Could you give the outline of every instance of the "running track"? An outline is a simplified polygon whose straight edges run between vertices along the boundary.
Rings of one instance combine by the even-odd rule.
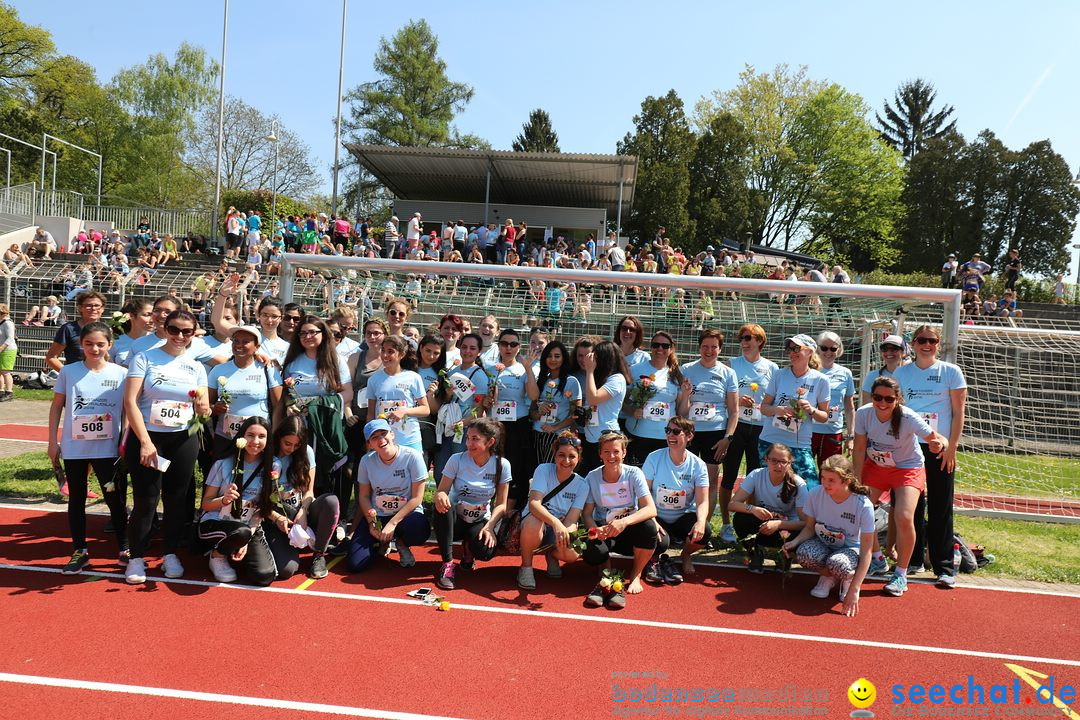
[[[387,562],[358,577],[334,568],[328,578],[313,584],[300,577],[262,590],[210,583],[203,559],[184,555],[187,578],[132,587],[123,584],[110,539],[92,539],[93,573],[68,577],[56,572],[69,555],[64,514],[0,506],[0,614],[9,630],[0,637],[0,717],[286,718],[355,716],[412,719],[418,717],[493,718],[608,717],[628,709],[719,714],[724,708],[791,706],[776,699],[782,688],[794,684],[799,692],[817,691],[820,700],[793,703],[847,714],[847,685],[864,675],[878,687],[877,716],[892,715],[891,685],[967,683],[968,674],[985,687],[1016,682],[1021,704],[1035,699],[1035,690],[1017,679],[1008,662],[1080,687],[1080,636],[1076,622],[1080,598],[959,588],[950,592],[915,584],[902,600],[883,596],[878,582],[865,587],[859,618],[842,617],[837,602],[810,599],[811,577],[794,575],[783,590],[778,575],[755,576],[740,570],[700,567],[698,578],[677,588],[649,588],[621,612],[585,609],[580,600],[594,577],[584,566],[570,566],[560,582],[538,573],[538,591],[526,594],[514,588],[513,559],[501,558],[459,577],[459,589],[447,594],[454,607],[446,614],[418,604],[403,593],[429,582],[437,561],[432,546],[417,551],[418,566],[408,571]],[[630,703],[613,701],[614,682],[622,689],[702,687],[773,690],[772,699],[741,702]],[[613,678],[614,673],[661,671],[663,678]],[[89,516],[91,538],[102,538],[103,517]],[[150,574],[159,575],[156,551]]]

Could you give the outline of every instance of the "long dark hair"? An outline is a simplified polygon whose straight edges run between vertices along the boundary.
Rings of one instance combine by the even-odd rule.
[[[432,333],[427,333],[420,341],[417,346],[417,371],[420,371],[420,362],[422,355],[422,348],[427,345],[437,345],[440,349],[440,353],[439,358],[429,367],[436,375],[437,388],[436,396],[441,402],[445,401],[448,386],[446,381],[443,376],[446,365],[446,351],[444,338],[440,335]]]
[[[477,333],[471,332],[461,336],[457,342],[457,346],[459,349],[464,341],[468,339],[472,339],[476,341],[478,348],[478,353],[475,360],[475,365],[481,368],[484,367],[481,355],[483,351],[483,338]]]
[[[319,317],[312,315],[306,315],[297,326],[294,333],[282,367],[287,371],[289,364],[295,359],[306,352],[300,341],[300,330],[305,325],[315,325],[321,332],[322,339],[316,351],[316,374],[327,393],[336,393],[341,392],[342,388],[340,381],[338,358],[335,348],[335,341],[326,323]]]
[[[635,330],[634,349],[640,348],[644,338],[644,327],[642,322],[635,316],[623,316],[614,326],[613,336],[612,340],[616,345],[620,345],[621,352],[621,328],[624,322],[628,321],[635,326]]]
[[[286,416],[274,430],[269,448],[271,458],[276,457],[280,448],[280,443],[283,438],[290,435],[295,435],[298,439],[298,446],[291,456],[289,467],[285,479],[289,485],[301,494],[306,493],[310,479],[310,466],[307,454],[307,434],[304,420],[302,416]]]
[[[262,482],[258,500],[259,511],[267,513],[272,509],[269,502],[270,492],[269,488],[273,454],[269,445],[271,430],[269,421],[260,416],[253,416],[246,419],[240,426],[229,444],[222,450],[219,462],[227,461],[231,458],[236,463],[239,451],[235,443],[237,439],[242,438],[250,427],[257,425],[263,427],[267,433],[267,445],[261,453],[261,460],[257,469],[253,472],[261,475]],[[232,482],[232,474],[224,479],[227,484]]]
[[[577,374],[583,372],[578,362],[577,355],[578,349],[582,347],[594,348],[602,340],[596,336],[587,335],[579,338],[575,343],[572,351],[569,357],[569,374]]]
[[[501,474],[501,466],[502,460],[505,454],[505,436],[503,430],[502,423],[487,417],[482,417],[475,420],[469,426],[469,430],[475,430],[486,438],[495,440],[491,453],[496,459],[496,485],[497,487]]]
[[[596,368],[593,374],[596,387],[601,388],[608,378],[619,373],[630,384],[630,375],[625,358],[619,346],[611,341],[602,341],[594,347],[593,351],[596,361]]]
[[[401,354],[400,366],[401,370],[415,371],[418,366],[417,357],[411,346],[403,337],[388,335],[383,339],[383,347],[387,347],[388,343],[391,348]]]
[[[891,389],[895,392],[896,400],[893,405],[890,422],[890,434],[899,439],[900,428],[903,414],[902,408],[903,402],[903,395],[899,384],[894,378],[887,376],[879,376],[873,383],[871,387],[871,393],[879,387],[886,387]]]
[[[139,313],[145,307],[154,305],[151,301],[145,298],[135,297],[127,300],[121,309],[121,312],[127,315],[128,319],[121,324],[121,328],[125,334],[131,331],[133,323],[132,318]]]
[[[786,467],[780,494],[780,498],[783,503],[788,503],[797,491],[798,487],[796,480],[796,474],[793,465],[789,463]],[[766,459],[775,450],[786,454],[789,461],[794,459],[790,447],[782,443],[777,442],[770,445],[766,453]]]
[[[550,377],[550,372],[547,366],[547,360],[550,355],[552,350],[556,349],[561,351],[563,360],[559,373],[558,394],[563,392],[569,375],[570,361],[570,356],[566,347],[560,340],[552,340],[546,345],[539,358],[539,372],[537,376],[537,388],[543,388]]]

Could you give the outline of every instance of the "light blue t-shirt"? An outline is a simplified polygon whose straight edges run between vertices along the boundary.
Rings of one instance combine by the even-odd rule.
[[[244,461],[242,479],[234,478],[233,471],[236,465],[236,456],[224,458],[215,462],[207,476],[205,485],[219,489],[215,496],[220,497],[228,485],[236,483],[238,490],[242,488],[241,499],[243,503],[242,518],[235,518],[231,511],[232,505],[227,505],[218,510],[204,511],[202,519],[238,519],[253,527],[261,523],[262,515],[258,508],[258,498],[262,488],[263,479],[261,470],[262,466],[261,460],[253,462]]]
[[[676,401],[678,386],[670,376],[670,370],[666,366],[658,370],[649,362],[635,364],[630,370],[632,383],[627,390],[628,395],[635,386],[641,386],[647,378],[656,392],[642,409],[643,417],[639,421],[633,414],[627,413],[626,427],[629,433],[638,437],[653,439],[662,439],[666,437],[664,431],[668,420],[677,414]]]
[[[492,342],[492,344],[485,350],[481,353],[480,358],[484,366],[490,370],[493,370],[495,364],[501,362],[501,356],[497,342]]]
[[[895,375],[886,368],[883,367],[870,370],[865,378],[861,387],[861,392],[868,393],[868,394],[872,392],[872,384],[879,376],[892,377]]]
[[[800,519],[797,510],[804,507],[808,493],[805,481],[796,474],[796,482],[797,490],[785,503],[781,497],[783,482],[778,485],[772,485],[768,467],[760,467],[747,474],[739,488],[750,494],[753,504],[763,507],[771,512],[782,515],[788,520],[792,521]]]
[[[641,468],[651,486],[658,517],[667,522],[673,522],[683,515],[696,513],[696,505],[695,488],[708,488],[708,474],[705,462],[696,455],[687,451],[683,464],[675,465],[667,448],[661,448],[649,454]]]
[[[494,364],[487,366],[493,373],[497,373],[495,381],[497,396],[497,401],[492,409],[491,414],[494,419],[506,422],[513,421],[527,417],[529,408],[529,402],[525,391],[526,373],[523,365],[519,362],[498,372]]]
[[[273,367],[267,368],[257,361],[253,361],[244,369],[236,367],[235,359],[211,369],[208,378],[209,387],[217,392],[220,399],[223,389],[229,396],[230,402],[226,413],[220,416],[215,429],[217,434],[229,438],[234,437],[240,426],[248,417],[258,416],[268,420],[270,416],[268,393],[270,388],[279,387],[281,383],[280,373]],[[220,383],[223,378],[226,384]]]
[[[803,513],[814,518],[816,537],[828,547],[834,549],[851,548],[859,550],[861,542],[861,534],[874,532],[874,512],[872,504],[866,496],[853,493],[842,503],[835,502],[825,491],[824,486],[816,486],[808,492]]]
[[[616,519],[630,515],[638,509],[639,498],[650,496],[647,480],[641,469],[630,465],[622,465],[619,478],[610,484],[603,479],[603,466],[596,468],[588,473],[586,480],[589,486],[589,502],[593,504],[593,518],[597,525],[605,525]]]
[[[762,357],[753,363],[748,362],[743,355],[729,358],[728,363],[736,374],[738,387],[737,391],[739,395],[748,395],[754,398],[755,407],[749,407],[739,406],[739,422],[757,426],[764,426],[764,418],[760,412],[759,407],[774,374],[779,371],[779,367],[772,361]],[[759,388],[755,391],[750,387],[754,382]]]
[[[88,369],[83,361],[62,366],[54,387],[54,394],[65,396],[64,415],[65,421],[61,432],[60,447],[62,457],[70,459],[117,458],[123,409],[124,383],[127,374],[124,368],[109,362],[99,371],[95,372]]]
[[[842,432],[845,426],[845,414],[844,409],[845,399],[855,395],[855,387],[852,374],[849,369],[835,363],[831,368],[823,369],[819,371],[828,378],[830,387],[829,416],[826,423],[811,422],[812,432],[832,435]]]
[[[413,483],[426,482],[428,470],[422,453],[412,448],[399,445],[398,453],[389,465],[384,463],[375,451],[370,451],[362,457],[357,467],[357,482],[360,486],[359,493],[367,493],[371,504],[379,516],[389,517],[394,515],[407,504],[413,493],[412,489]],[[423,512],[422,504],[415,507],[414,512]]]
[[[565,487],[545,502],[544,506],[554,517],[563,520],[572,508],[582,509],[589,495],[589,486],[585,479],[578,474],[574,473]],[[539,492],[542,499],[560,484],[557,475],[556,466],[552,463],[545,463],[538,466],[533,475],[530,493]],[[530,514],[527,504],[523,512],[523,516]]]
[[[258,349],[264,353],[279,366],[283,363],[289,347],[289,342],[279,337],[275,338],[270,338],[263,336],[262,341]]]
[[[773,397],[773,405],[778,407],[789,405],[791,400],[798,397],[797,388],[805,388],[806,392],[803,397],[815,410],[820,403],[828,403],[830,395],[829,380],[817,370],[808,369],[802,377],[796,378],[790,368],[785,368],[773,374],[764,395]],[[769,418],[760,435],[760,441],[770,443],[780,442],[792,448],[810,448],[812,443],[812,420],[808,417],[804,420],[798,421],[793,418],[786,420],[775,416]]]
[[[317,397],[331,394],[323,385],[316,372],[316,360],[303,353],[292,360],[282,373],[283,379],[294,378],[295,382],[294,388],[300,397]],[[343,387],[347,387],[351,384],[347,364],[342,358],[334,356],[338,362],[339,382]]]
[[[414,408],[420,400],[426,397],[426,387],[420,375],[414,371],[402,370],[392,376],[388,375],[385,369],[380,369],[369,378],[367,386],[367,399],[375,402],[376,416],[386,414],[395,407]],[[418,445],[421,441],[419,420],[414,416],[406,416],[400,424],[390,423],[400,444]]]
[[[967,384],[962,372],[958,366],[937,359],[927,370],[920,369],[917,364],[911,363],[898,369],[894,375],[901,387],[907,407],[923,416],[932,428],[947,438],[951,435],[953,415],[951,401],[951,391],[966,388]]]
[[[624,357],[628,367],[633,367],[633,366],[643,362],[648,362],[651,358],[650,353],[640,349],[636,349]]]
[[[921,416],[906,406],[901,406],[901,417],[899,437],[892,436],[891,418],[883,422],[878,420],[873,404],[867,404],[857,409],[855,420],[855,433],[867,437],[867,457],[876,464],[885,467],[893,467],[909,469],[924,467],[924,459],[919,443],[921,439],[931,434],[932,428]]]
[[[533,423],[533,429],[538,432],[542,432],[543,425],[557,425],[563,422],[569,417],[571,410],[571,405],[576,402],[580,403],[582,399],[582,390],[577,378],[571,375],[566,378],[565,386],[559,391],[559,378],[548,378],[539,389],[538,403],[552,402],[556,406],[552,412],[545,414],[541,414],[541,418]]]
[[[717,361],[712,368],[706,368],[700,360],[682,365],[681,370],[692,386],[690,398],[689,419],[695,423],[695,432],[726,430],[728,421],[727,402],[728,393],[738,393],[738,379],[733,369]]]
[[[136,339],[128,334],[123,334],[116,339],[109,351],[109,355],[112,362],[122,367],[127,368],[131,358],[131,348]]]
[[[592,416],[585,428],[585,437],[588,442],[597,443],[604,430],[619,430],[618,420],[627,390],[626,378],[620,373],[616,373],[607,378],[604,384],[599,390],[608,392],[609,398],[593,409]]]
[[[490,504],[496,493],[495,477],[497,456],[492,455],[482,467],[477,465],[466,451],[451,456],[443,471],[444,476],[454,479],[449,496],[460,519],[468,523],[485,521],[490,518]],[[498,484],[505,484],[512,481],[510,462],[504,457],[500,460],[502,469]]]
[[[146,352],[135,355],[128,372],[128,378],[142,378],[143,382],[138,404],[146,429],[155,432],[175,432],[186,431],[188,422],[194,416],[194,401],[188,392],[200,388],[207,388],[207,378],[205,369],[201,363],[189,354],[175,357],[159,347]]]

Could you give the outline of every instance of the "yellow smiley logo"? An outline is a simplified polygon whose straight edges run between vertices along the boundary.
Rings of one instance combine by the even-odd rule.
[[[848,688],[848,696],[849,700],[853,706],[860,709],[864,709],[872,705],[876,698],[876,689],[874,685],[864,678],[859,678]]]

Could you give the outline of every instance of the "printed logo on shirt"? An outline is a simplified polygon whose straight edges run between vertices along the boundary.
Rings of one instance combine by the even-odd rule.
[[[841,513],[841,518],[855,524],[856,518],[855,513],[848,512]]]
[[[115,389],[119,388],[120,384],[120,380],[106,379],[102,379],[100,382],[102,387],[106,389]]]

